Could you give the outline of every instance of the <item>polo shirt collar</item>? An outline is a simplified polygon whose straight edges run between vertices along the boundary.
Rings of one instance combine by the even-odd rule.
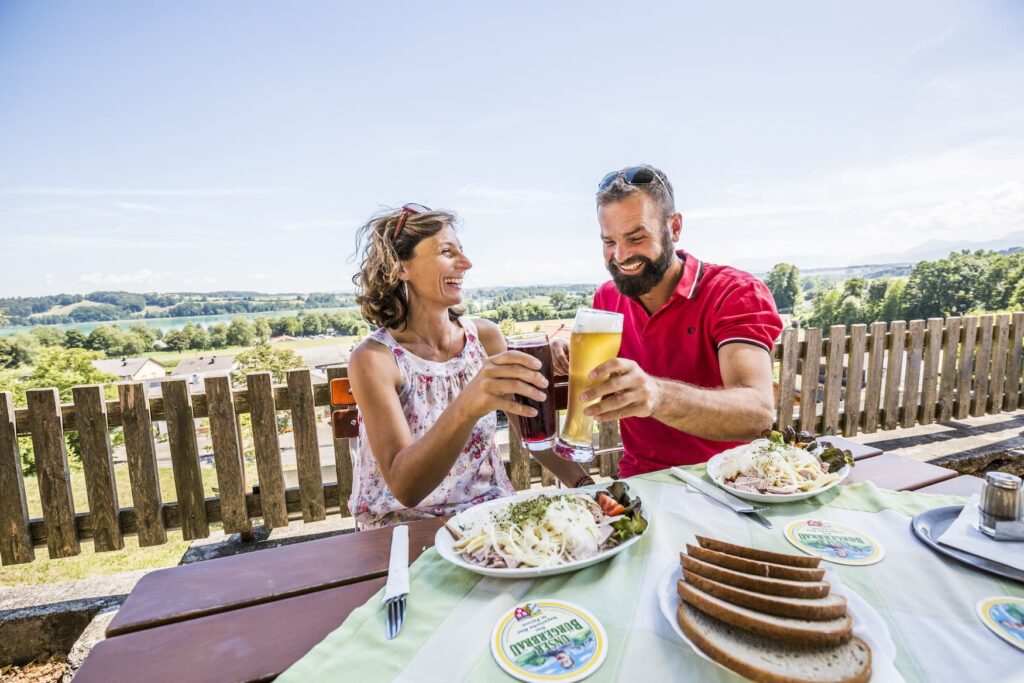
[[[683,271],[674,293],[686,299],[694,299],[697,295],[703,269],[703,263],[695,257],[687,254],[684,250],[679,250],[675,253],[683,260]]]

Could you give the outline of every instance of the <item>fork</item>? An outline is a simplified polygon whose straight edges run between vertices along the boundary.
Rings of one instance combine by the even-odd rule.
[[[399,632],[403,624],[406,612],[406,606],[407,594],[402,594],[386,601],[387,611],[387,631],[386,636],[388,640],[394,639]]]

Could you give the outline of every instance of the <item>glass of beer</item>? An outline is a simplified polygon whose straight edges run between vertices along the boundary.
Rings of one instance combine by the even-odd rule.
[[[593,437],[595,420],[583,414],[584,409],[598,401],[585,403],[578,398],[582,392],[605,381],[608,377],[601,377],[593,381],[588,379],[588,374],[601,364],[617,357],[620,348],[623,320],[622,314],[581,307],[577,312],[570,339],[568,406],[564,424],[554,450],[561,457],[578,462],[588,462],[594,459]]]
[[[550,448],[554,444],[556,428],[556,414],[553,391],[553,376],[551,352],[547,335],[543,333],[530,333],[510,336],[506,338],[508,349],[525,353],[541,361],[541,368],[539,372],[548,380],[547,399],[541,402],[516,394],[514,399],[520,404],[535,408],[539,413],[533,418],[519,416],[520,433],[528,449],[532,451],[541,451]]]

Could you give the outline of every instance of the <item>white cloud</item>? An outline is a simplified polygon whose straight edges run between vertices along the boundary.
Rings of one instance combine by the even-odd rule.
[[[115,205],[118,208],[127,211],[152,212],[165,212],[164,208],[151,204],[126,202],[122,202]]]
[[[255,195],[275,195],[275,191],[265,188],[108,188],[45,187],[14,187],[0,189],[1,193],[17,195],[40,195],[63,196],[95,197],[110,196],[146,196],[191,197],[246,196]]]
[[[131,272],[106,272],[98,271],[90,273],[85,273],[79,276],[78,282],[94,285],[155,285],[166,280],[169,275],[169,271],[156,272],[146,268]]]
[[[298,221],[286,224],[281,229],[286,232],[299,232],[323,229],[326,228],[354,228],[361,224],[357,221],[352,219],[317,219],[319,220]]]

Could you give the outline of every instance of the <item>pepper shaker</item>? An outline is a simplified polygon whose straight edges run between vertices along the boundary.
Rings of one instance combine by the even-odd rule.
[[[996,522],[1013,522],[1021,520],[1024,509],[1024,500],[1021,495],[1022,479],[1014,475],[1003,472],[987,472],[985,482],[981,494],[979,506],[979,529],[988,535],[995,536]]]

